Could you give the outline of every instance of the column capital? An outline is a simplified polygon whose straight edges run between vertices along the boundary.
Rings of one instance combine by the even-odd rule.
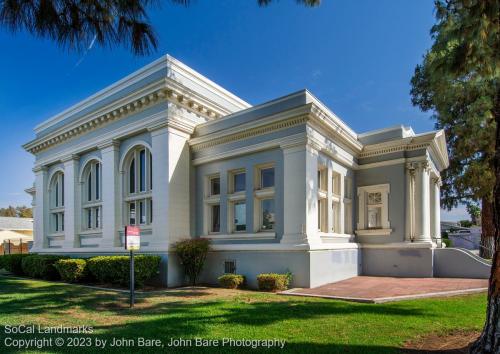
[[[69,162],[75,162],[79,160],[81,158],[77,155],[75,154],[71,154],[66,156],[61,159],[61,162],[65,164]]]
[[[110,150],[108,151],[116,150],[120,145],[120,141],[119,141],[115,139],[111,139],[98,145],[98,149],[103,150]]]
[[[47,172],[48,170],[49,169],[45,166],[35,166],[32,170],[35,174],[43,172]]]
[[[433,177],[432,180],[435,185],[439,187],[443,186],[442,185],[442,181],[441,177]]]

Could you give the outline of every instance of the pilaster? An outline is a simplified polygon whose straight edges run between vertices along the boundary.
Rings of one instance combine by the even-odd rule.
[[[46,236],[48,225],[48,216],[45,212],[48,208],[47,177],[48,179],[47,171],[48,171],[46,167],[38,167],[32,170],[35,174],[35,196],[34,219],[34,245],[32,249],[33,252],[48,247],[48,241]]]
[[[118,233],[120,220],[120,203],[119,163],[119,142],[113,140],[101,145],[98,147],[101,151],[102,163],[102,223],[102,240],[101,245],[103,248],[119,246],[120,244]]]
[[[77,237],[78,233],[78,220],[80,219],[77,213],[80,193],[76,191],[78,185],[77,181],[79,164],[79,156],[71,155],[62,160],[64,167],[64,235],[63,248],[71,248],[78,247],[79,241]]]

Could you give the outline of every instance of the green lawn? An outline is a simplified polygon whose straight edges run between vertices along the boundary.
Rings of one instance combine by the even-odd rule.
[[[94,334],[67,336],[106,339],[110,342],[113,337],[135,338],[141,337],[162,339],[166,345],[173,338],[193,338],[218,339],[227,338],[268,339],[277,338],[286,340],[285,352],[396,352],[405,341],[417,338],[420,334],[445,333],[455,330],[480,330],[484,319],[486,294],[457,297],[408,301],[386,304],[361,304],[314,298],[291,297],[247,291],[237,291],[220,289],[174,290],[138,296],[136,309],[128,309],[127,294],[92,289],[49,282],[0,277],[0,353],[14,351],[5,347],[5,338],[23,339],[50,337],[54,339],[60,335],[19,335],[5,334],[5,325],[34,324],[44,326],[70,326],[85,325],[94,327]],[[151,348],[149,352],[201,351],[195,347],[176,349],[167,346],[161,350]],[[212,347],[205,351],[218,352],[229,350],[234,352],[257,351],[249,349]],[[45,348],[45,352],[73,352],[86,351],[80,348]],[[120,352],[138,352],[138,347],[115,349]],[[86,352],[98,352],[93,348],[88,348]]]

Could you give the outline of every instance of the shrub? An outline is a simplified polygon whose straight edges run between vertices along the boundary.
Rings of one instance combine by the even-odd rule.
[[[85,259],[59,259],[54,265],[58,272],[62,280],[68,282],[78,282],[84,279],[87,275],[87,263]]]
[[[258,286],[259,290],[266,291],[281,291],[287,289],[291,281],[291,273],[283,274],[271,273],[266,274],[260,274],[257,276]]]
[[[221,287],[231,289],[235,289],[244,285],[245,281],[245,277],[243,275],[233,274],[224,274],[218,278],[219,283]]]
[[[175,246],[175,251],[180,261],[191,284],[196,285],[197,279],[201,272],[206,259],[207,254],[210,249],[210,241],[206,239],[192,239],[178,242]]]
[[[32,254],[34,255],[29,255],[23,258],[22,263],[22,269],[25,275],[35,278],[38,278],[52,280],[60,279],[59,273],[54,265],[59,260],[68,258],[67,256],[53,255],[40,255]]]
[[[441,241],[445,244],[447,248],[452,246],[452,241],[449,239],[444,239],[444,237]]]
[[[107,283],[123,285],[129,285],[130,270],[129,265],[130,263],[129,256],[98,256],[87,259],[87,266],[90,273],[99,283]],[[145,282],[150,280],[159,273],[159,267],[161,259],[159,256],[145,255],[138,255],[134,257],[134,275],[135,285],[139,287],[143,286]]]
[[[30,256],[27,254],[11,254],[9,255],[4,255],[0,256],[1,261],[0,262],[0,268],[2,268],[16,275],[24,275],[24,273],[22,267],[22,262],[23,258]]]

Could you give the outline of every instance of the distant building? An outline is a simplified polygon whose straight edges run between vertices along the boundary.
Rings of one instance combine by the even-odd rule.
[[[0,217],[0,254],[21,253],[27,253],[31,247],[33,242],[33,219],[29,218],[7,217]]]

